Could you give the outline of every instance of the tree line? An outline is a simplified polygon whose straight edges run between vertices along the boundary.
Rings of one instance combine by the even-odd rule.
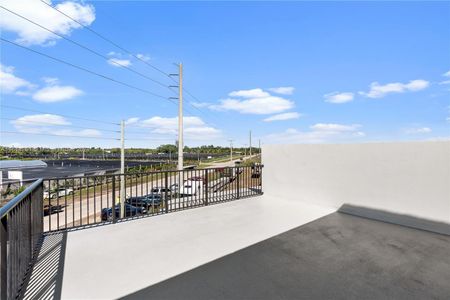
[[[102,148],[98,147],[82,148],[55,148],[37,147],[21,148],[0,146],[0,155],[3,159],[12,158],[42,157],[51,158],[57,158],[61,156],[68,157],[82,157],[84,154],[86,157],[93,156],[111,156],[116,157],[120,155],[120,148]],[[178,150],[178,146],[171,144],[165,144],[153,149],[151,148],[126,148],[125,151],[127,155],[141,155],[158,154],[162,153],[167,154],[171,153],[175,155]],[[230,153],[230,147],[226,147],[210,145],[203,145],[198,147],[191,147],[185,146],[183,152],[188,153],[195,154],[199,153],[203,154],[226,155]],[[233,148],[233,153],[249,153],[249,148],[239,147],[237,148]],[[252,147],[252,153],[258,153],[259,149],[255,147]]]

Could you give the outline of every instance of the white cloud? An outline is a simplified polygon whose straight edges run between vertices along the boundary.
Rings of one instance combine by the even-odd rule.
[[[445,80],[440,82],[437,84],[444,85],[450,84],[450,80]]]
[[[311,126],[310,128],[314,130],[320,131],[337,132],[344,132],[355,131],[362,126],[358,124],[346,125],[330,123],[318,123],[316,124]]]
[[[68,136],[87,137],[99,137],[102,135],[100,131],[96,129],[85,129],[77,131],[69,129],[63,129],[59,130],[54,130],[53,129],[52,134],[63,136]]]
[[[268,90],[274,93],[285,95],[292,95],[295,89],[294,87],[278,87],[274,88],[269,88]]]
[[[191,102],[192,105],[198,108],[207,107],[211,106],[211,103],[207,102]]]
[[[150,60],[150,56],[143,54],[137,54],[136,56],[140,59],[144,61],[148,61]]]
[[[336,92],[332,92],[334,93],[325,94],[324,97],[326,102],[337,104],[346,103],[354,100],[354,93],[350,92],[342,92],[344,93]]]
[[[353,141],[353,140],[364,137],[365,133],[356,129],[361,125],[351,125],[329,124],[317,124],[310,127],[313,130],[307,131],[302,131],[292,128],[290,128],[280,133],[275,133],[267,135],[264,139],[267,143],[316,143],[339,142]]]
[[[108,64],[109,64],[116,67],[127,67],[131,65],[131,61],[127,59],[111,58],[107,60]]]
[[[264,119],[263,121],[268,122],[277,121],[281,121],[293,119],[298,119],[300,116],[300,114],[296,112],[289,112],[287,113],[277,114]]]
[[[140,118],[136,117],[132,117],[130,118],[125,121],[125,125],[127,125],[134,124],[138,122]]]
[[[36,86],[27,81],[14,75],[14,68],[9,66],[5,66],[0,63],[0,91],[3,93],[15,93],[20,95],[24,94],[28,94],[29,90]]]
[[[378,82],[371,83],[369,92],[360,92],[361,95],[371,98],[380,98],[385,96],[391,93],[403,93],[408,91],[413,92],[423,90],[429,86],[429,82],[425,80],[418,79],[416,80],[412,80],[407,83],[389,83],[381,86]]]
[[[213,110],[224,111],[229,110],[236,111],[243,114],[275,114],[283,112],[294,107],[294,102],[278,96],[274,96],[267,92],[259,88],[235,91],[229,93],[229,96],[236,98],[231,98],[219,100],[219,104],[208,105],[209,108]]]
[[[242,100],[234,99],[228,99],[220,100],[220,105],[213,105],[209,107],[215,110],[232,110],[237,111],[243,114],[269,114],[280,113],[284,111],[288,110],[294,107],[294,103],[291,101],[280,97],[272,96],[256,98]]]
[[[72,86],[64,86],[58,85],[60,79],[52,77],[43,77],[42,79],[48,86],[36,90],[38,86],[29,82],[26,80],[18,77],[13,74],[14,68],[0,64],[0,89],[2,93],[13,93],[20,96],[28,96],[32,95],[32,98],[40,102],[57,102],[71,99],[82,94],[82,91]]]
[[[37,114],[33,115],[28,115],[20,117],[15,120],[11,121],[11,123],[19,132],[30,133],[45,133],[49,134],[65,136],[66,135],[84,137],[99,137],[102,135],[100,131],[95,129],[71,130],[73,129],[58,129],[58,125],[59,126],[71,125],[71,123],[65,118],[63,116],[51,114]]]
[[[406,133],[409,134],[422,134],[431,133],[432,131],[432,129],[428,127],[422,127],[418,128],[410,128],[406,130]]]
[[[191,139],[202,140],[206,140],[214,138],[217,138],[221,136],[221,131],[213,127],[207,126],[201,118],[197,117],[184,117],[183,119],[184,131],[185,137]],[[178,117],[174,117],[170,118],[157,116],[141,121],[140,124],[142,127],[146,127],[150,128],[152,133],[161,134],[166,134],[178,135]]]
[[[62,35],[69,35],[73,30],[81,27],[80,25],[39,1],[31,0],[0,0],[0,4],[12,11],[24,16],[45,27]],[[17,42],[27,45],[53,45],[59,37],[39,27],[4,10],[0,10],[0,29],[13,32],[18,35]],[[80,3],[73,1],[66,1],[55,5],[56,8],[75,19],[83,25],[88,26],[95,20],[95,10],[92,5]],[[48,4],[52,4],[51,0],[47,0]]]
[[[61,116],[52,114],[38,114],[34,115],[28,115],[21,117],[20,117],[15,120],[10,122],[15,126],[27,126],[32,125],[30,126],[45,125],[70,125],[71,123]]]
[[[234,97],[253,98],[261,98],[270,97],[270,93],[266,92],[259,88],[255,88],[257,89],[244,90],[240,90],[231,92],[229,94],[230,97]]]
[[[72,86],[67,86],[51,85],[38,90],[33,94],[32,98],[40,102],[49,103],[58,102],[68,100],[83,94],[82,91]]]
[[[51,85],[55,85],[59,83],[59,79],[54,77],[43,77],[42,79],[46,84]]]
[[[445,73],[441,75],[443,76],[448,77],[450,77],[450,70]]]

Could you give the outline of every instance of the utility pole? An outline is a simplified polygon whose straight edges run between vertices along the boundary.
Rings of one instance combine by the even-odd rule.
[[[178,86],[169,86],[169,88],[174,88],[178,87],[179,93],[179,94],[178,98],[174,97],[170,97],[169,99],[178,99],[179,103],[178,116],[178,160],[177,169],[179,170],[183,170],[183,150],[184,146],[183,141],[183,77],[183,67],[181,62],[177,65],[179,68],[179,73],[177,74],[168,74],[171,76],[178,76],[179,80],[179,82]]]
[[[259,138],[258,142],[259,144],[259,148],[258,146],[259,150],[259,154],[261,155],[261,141]]]
[[[124,140],[124,129],[125,123],[122,119],[121,124],[121,166],[120,171],[121,175],[120,182],[120,217],[123,218],[125,217],[125,175],[124,177],[125,169],[125,161]],[[115,201],[115,199],[112,200]]]
[[[252,140],[251,131],[250,129],[249,136],[249,144],[250,148],[249,152],[250,158],[252,154]]]
[[[184,146],[183,141],[183,68],[182,63],[179,63],[179,86],[178,84],[179,92],[179,102],[178,123],[178,170],[183,170],[183,150]]]
[[[229,141],[230,143],[230,162],[232,162],[233,158],[233,140],[230,139]]]

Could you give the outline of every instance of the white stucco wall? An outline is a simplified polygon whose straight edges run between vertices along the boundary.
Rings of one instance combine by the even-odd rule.
[[[330,206],[338,209],[344,204],[359,206],[450,224],[450,141],[441,141],[437,142],[408,142],[386,143],[346,144],[282,145],[265,145],[262,150],[262,157],[264,166],[263,187],[265,193],[293,201],[301,201],[318,205]]]

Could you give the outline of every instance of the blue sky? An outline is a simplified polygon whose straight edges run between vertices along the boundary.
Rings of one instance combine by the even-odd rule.
[[[247,143],[248,131],[252,129],[254,140],[261,139],[263,143],[335,143],[450,139],[450,2],[176,2],[52,1],[53,5],[145,60],[169,73],[177,72],[174,62],[183,62],[185,87],[196,99],[186,94],[186,145],[215,144],[226,145],[231,138],[240,146]],[[115,123],[128,119],[126,147],[149,147],[175,141],[177,106],[166,100],[113,83],[2,42],[1,47],[1,105],[1,131],[29,133],[27,134],[2,133],[0,144],[22,146],[118,146],[118,133],[104,130],[119,130],[116,125],[70,118],[66,115]],[[1,37],[165,97],[175,96],[170,90],[124,69],[123,65],[168,85],[173,84],[168,77],[154,70],[134,57],[104,41],[37,0],[0,0],[1,5],[107,56],[108,60],[99,57],[20,19],[1,9]],[[12,109],[4,106],[22,107],[33,111]]]

